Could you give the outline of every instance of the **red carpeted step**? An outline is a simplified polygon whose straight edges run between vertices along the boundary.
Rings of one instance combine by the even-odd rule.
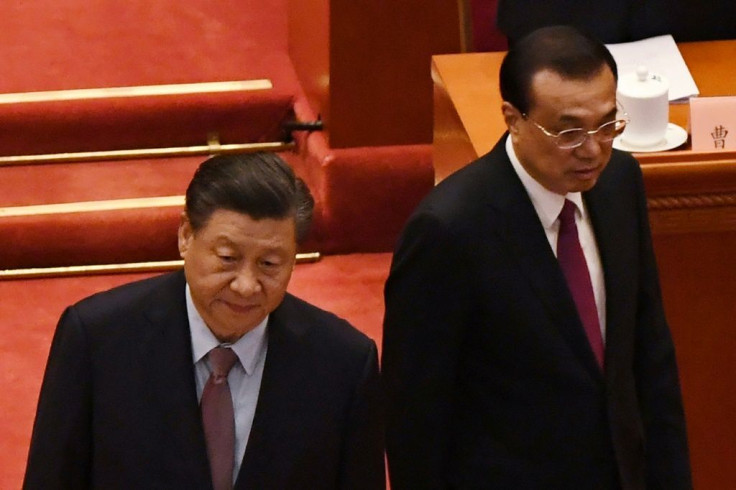
[[[51,1],[38,0],[31,2],[6,2],[0,22],[0,65],[4,68],[0,81],[0,93],[140,85],[202,82],[264,78],[271,79],[278,90],[292,91],[298,85],[288,58],[288,32],[285,0],[221,0],[216,3],[206,0],[127,0],[123,2],[77,0]]]
[[[0,102],[0,117],[4,122],[4,130],[0,136],[0,155],[11,155],[192,145],[205,145],[211,133],[217,133],[222,144],[283,139],[281,124],[292,116],[293,99],[302,93],[288,53],[287,13],[285,0],[224,0],[215,7],[206,0],[173,1],[130,0],[124,3],[68,0],[64,2],[13,2],[0,21],[0,65],[4,68],[0,86],[0,98],[9,93],[214,82],[265,79],[272,83],[272,89],[255,93],[207,93],[139,98],[122,98],[26,103]]]
[[[0,253],[0,270],[5,269],[123,263],[179,259],[176,236],[183,205],[183,196],[195,170],[206,157],[45,165],[0,168],[0,243],[8,244]],[[317,199],[312,235],[302,251],[319,251],[320,244],[314,237],[324,236],[320,198],[316,195]],[[305,174],[304,165],[299,156],[290,152],[282,152],[281,156],[294,167],[297,174]]]
[[[3,130],[0,134],[0,156],[28,155],[182,147],[206,145],[213,137],[222,145],[285,141],[284,123],[294,119],[293,108],[295,92],[266,88],[251,89],[246,87],[258,81],[234,81],[230,83],[134,87],[117,90],[81,91],[83,95],[77,96],[77,91],[0,94],[0,118],[3,122]],[[123,96],[118,94],[126,91],[145,95]],[[166,94],[156,94],[154,89],[165,90]],[[270,81],[264,80],[261,85],[271,86]],[[219,90],[232,86],[229,90]]]
[[[107,162],[63,163],[48,165],[0,167],[0,207],[37,205],[115,199],[177,195],[183,194],[196,168],[207,157],[187,157],[183,158],[148,159]]]
[[[176,247],[176,233],[182,206],[167,206],[99,211],[83,211],[86,202],[183,195],[187,185],[197,166],[203,158],[180,159],[45,165],[0,168],[0,243],[10,244],[0,252],[0,269],[67,266],[155,260],[168,260],[178,258]],[[55,208],[58,203],[81,203],[65,213]]]
[[[177,259],[176,234],[181,206],[175,206],[83,212],[50,213],[48,209],[18,216],[18,209],[1,209],[10,207],[183,195],[194,170],[206,157],[49,165],[0,168],[0,242],[13,245],[0,252],[0,269],[94,264]],[[301,251],[317,251],[328,254],[362,252],[386,252],[392,250],[396,238],[410,212],[432,186],[431,148],[425,145],[331,150],[326,145],[322,134],[314,134],[308,138],[303,138],[296,152],[279,153],[310,186],[316,202],[313,230]]]
[[[221,144],[275,138],[294,108],[299,120],[313,120],[318,117],[309,110],[289,58],[286,6],[285,0],[227,0],[214,10],[205,0],[149,2],[134,0],[118,6],[72,0],[48,10],[40,3],[12,5],[13,13],[0,21],[0,62],[9,67],[0,83],[0,92],[8,92],[200,82],[262,78],[272,79],[274,88],[242,99],[232,94],[20,104],[0,104],[0,116],[7,122],[0,138],[0,156],[57,151],[115,150],[132,147],[160,147],[204,144],[211,133],[217,133]],[[389,251],[410,210],[433,185],[430,146],[330,149],[323,134],[297,134],[298,148],[288,159],[311,188],[317,202],[313,231],[304,250],[328,253]],[[0,242],[12,244],[12,250],[0,254],[0,268],[102,263],[107,261],[174,258],[174,242],[169,239],[178,222],[177,212],[172,207],[164,210],[26,216],[0,219]],[[0,168],[0,207],[181,195],[201,158],[148,161],[48,165],[43,167]]]
[[[172,1],[131,0],[123,3],[71,0],[63,2],[13,2],[0,21],[0,65],[4,66],[0,94],[28,92],[268,79],[274,88],[255,92],[194,93],[162,96],[28,102],[0,102],[0,117],[5,123],[0,138],[0,156],[206,145],[213,135],[222,144],[245,143],[284,140],[282,123],[293,118],[294,99],[302,92],[289,58],[286,7],[285,0],[225,0],[214,5],[204,0]],[[0,218],[0,241],[7,245],[0,254],[0,268],[99,262],[114,259],[161,258],[176,252],[170,237],[178,222],[178,212],[170,208],[146,214],[131,211]],[[191,159],[51,165],[40,167],[0,168],[0,207],[183,194],[194,168],[204,157]]]

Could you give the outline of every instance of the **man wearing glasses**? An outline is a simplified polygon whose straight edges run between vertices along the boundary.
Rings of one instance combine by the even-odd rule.
[[[612,140],[624,130],[627,116],[616,104],[616,64],[604,45],[568,26],[539,29],[514,45],[501,66],[502,111],[509,130],[492,151],[440,183],[412,215],[398,243],[387,285],[383,346],[383,369],[389,397],[387,451],[392,490],[456,488],[545,489],[683,489],[691,487],[686,431],[673,344],[664,315],[649,227],[642,176],[636,159],[612,148]]]

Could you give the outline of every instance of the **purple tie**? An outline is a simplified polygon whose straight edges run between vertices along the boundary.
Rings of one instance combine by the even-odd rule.
[[[557,257],[564,274],[592,349],[600,367],[604,368],[604,349],[597,309],[589,272],[583,251],[580,245],[575,218],[575,204],[566,199],[559,217],[560,224],[557,248]]]
[[[201,410],[206,442],[214,490],[230,490],[233,486],[234,451],[234,413],[231,394],[227,378],[229,372],[237,360],[237,356],[231,348],[217,347],[210,351],[208,355],[212,372],[204,388],[201,400]]]

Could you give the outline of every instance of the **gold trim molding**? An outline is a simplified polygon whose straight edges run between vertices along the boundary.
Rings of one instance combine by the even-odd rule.
[[[210,156],[218,154],[250,153],[264,151],[278,152],[290,150],[296,147],[294,142],[280,142],[229,144],[221,145],[211,140],[207,145],[200,145],[185,147],[156,148],[121,150],[82,152],[32,155],[0,156],[0,166],[64,163],[76,163],[149,158],[166,158],[196,156]]]
[[[179,95],[246,91],[267,90],[273,88],[272,82],[268,79],[249,80],[157,85],[97,88],[31,92],[11,93],[0,94],[0,104],[7,104],[80,100],[128,97],[142,97],[168,95]]]
[[[0,208],[0,218],[27,216],[50,215],[57,214],[122,210],[169,207],[183,207],[185,203],[185,195],[173,196],[123,199],[110,200],[77,202],[9,207]]]
[[[12,280],[29,279],[70,277],[87,275],[162,272],[177,270],[183,267],[183,260],[173,260],[169,261],[158,261],[131,263],[69,266],[59,267],[14,269],[0,270],[0,280]],[[297,264],[317,262],[321,259],[321,254],[317,252],[296,254],[296,260]]]
[[[732,206],[736,206],[736,193],[722,193],[718,194],[707,194],[691,195],[675,196],[655,197],[647,199],[648,209],[653,210],[695,209]]]

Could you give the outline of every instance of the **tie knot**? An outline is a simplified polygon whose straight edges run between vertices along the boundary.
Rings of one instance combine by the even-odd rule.
[[[222,382],[227,376],[229,372],[237,360],[237,355],[231,348],[221,347],[215,347],[208,353],[213,376],[216,383]]]
[[[575,215],[576,205],[571,201],[566,198],[564,204],[559,216],[560,222],[562,226],[573,226],[575,223]]]

